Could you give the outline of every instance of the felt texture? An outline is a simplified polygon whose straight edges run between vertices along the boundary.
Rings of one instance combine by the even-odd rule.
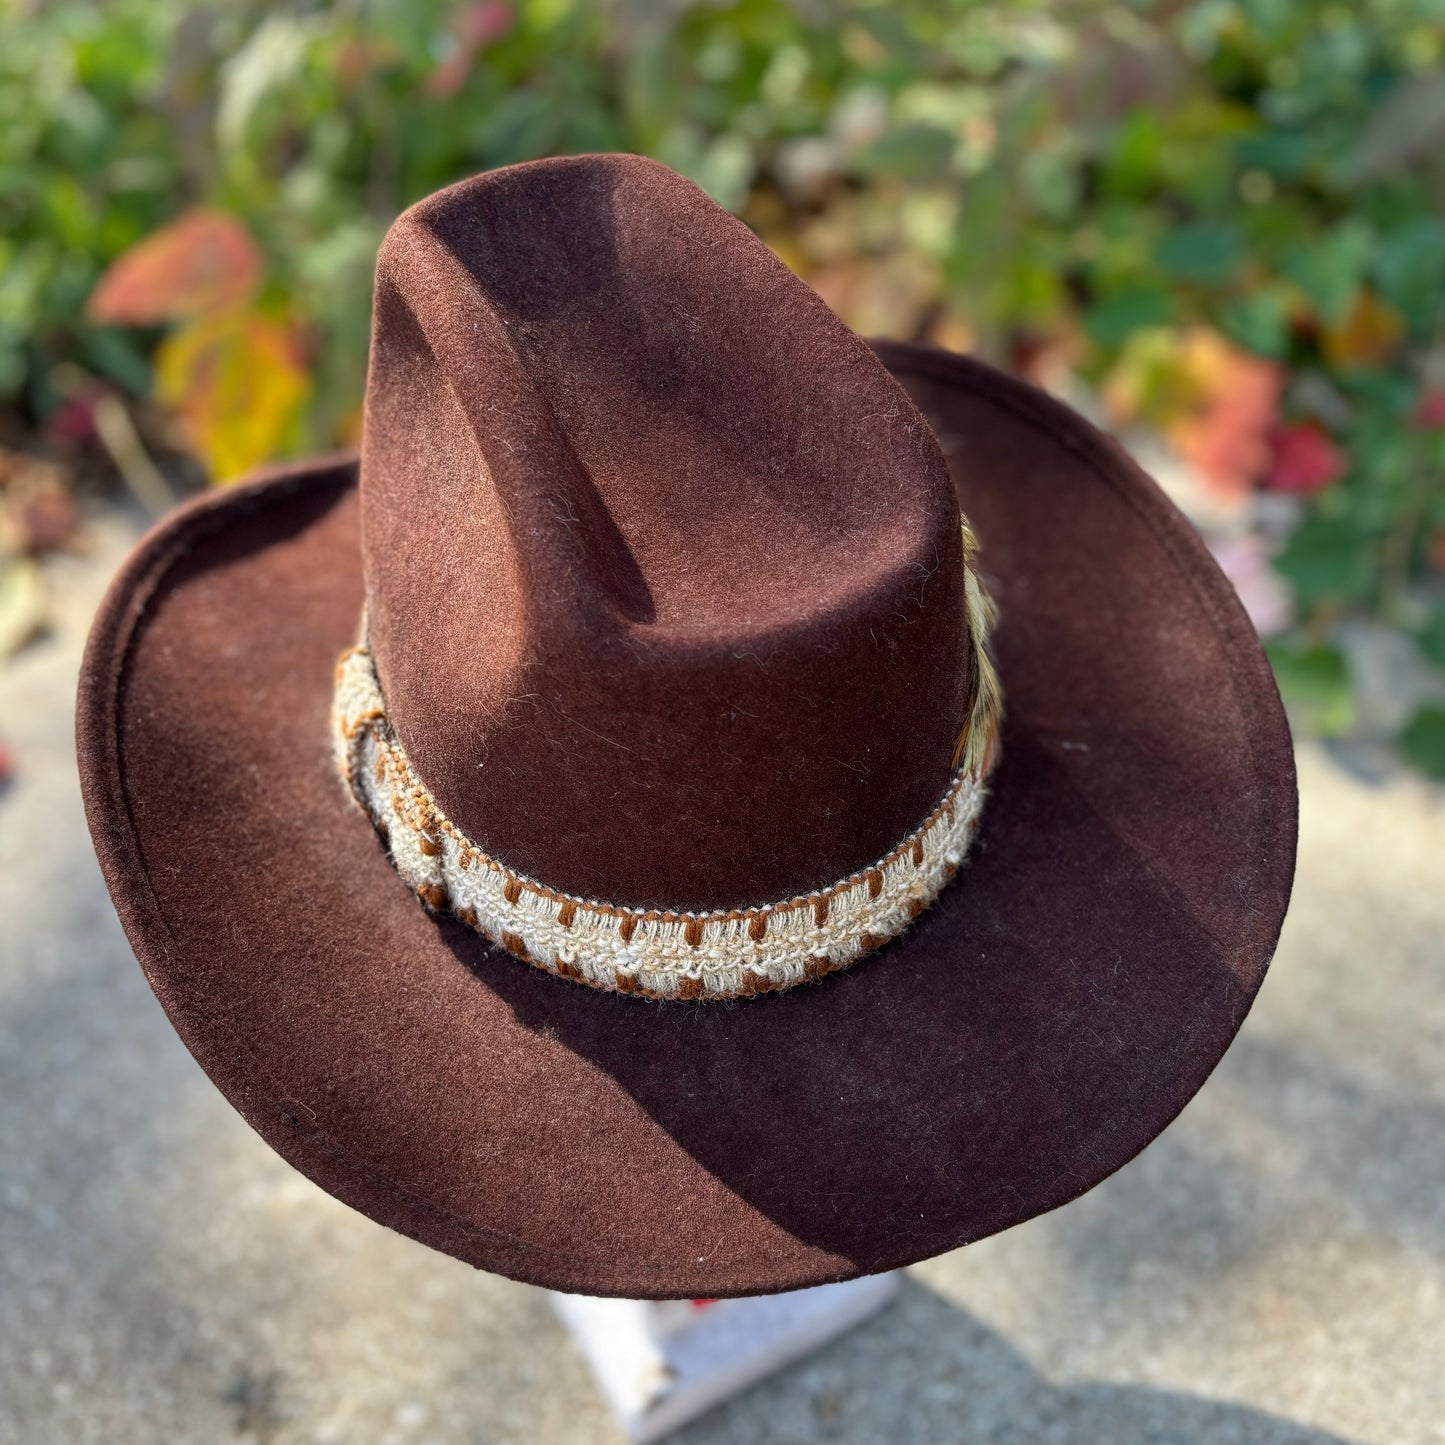
[[[560,1289],[641,1297],[727,1296],[788,1288],[900,1266],[989,1234],[1068,1201],[1106,1177],[1158,1134],[1199,1089],[1240,1025],[1262,979],[1288,903],[1296,823],[1293,757],[1274,682],[1242,607],[1189,526],[1128,457],[1058,402],[977,363],[924,348],[879,348],[928,420],[982,545],[982,566],[1001,611],[997,648],[1008,704],[1002,758],[969,866],[908,933],[853,969],[803,988],[734,1005],[655,1004],[599,993],[545,975],[425,913],[348,795],[329,756],[328,712],[338,652],[353,638],[365,592],[449,608],[445,530],[500,571],[487,584],[459,582],[470,624],[492,607],[491,639],[538,645],[532,622],[507,623],[532,573],[524,545],[481,553],[479,532],[500,526],[504,487],[472,489],[467,510],[427,506],[414,567],[426,585],[410,594],[377,555],[382,488],[359,506],[355,466],[340,459],[275,473],[215,495],[166,520],[117,577],[92,633],[79,689],[79,760],[86,808],[102,869],[148,980],[198,1061],[245,1117],[295,1166],[380,1222],[482,1267]],[[780,559],[830,558],[817,605],[846,618],[855,562],[866,609],[909,547],[919,518],[943,507],[928,480],[931,441],[895,478],[867,472],[911,517],[878,516],[882,552],[798,548],[790,499],[757,530],[787,534],[716,541],[666,583],[634,517],[614,521],[633,555],[648,554],[638,577],[621,560],[594,561],[575,537],[568,606],[607,602],[607,630],[651,608],[685,634],[704,592],[742,613],[755,586],[766,631],[788,644],[804,591],[757,579]],[[672,851],[696,853],[666,879],[711,894],[714,865],[784,876],[804,863],[775,818],[804,804],[765,756],[751,759],[771,806],[752,813],[781,842],[770,864],[735,864],[689,810],[658,811]],[[587,842],[550,844],[542,774],[514,805],[557,865],[629,881]],[[621,481],[507,525],[562,549],[547,510],[584,512],[588,536],[625,508]],[[934,696],[867,725],[871,748],[911,747]],[[867,371],[844,345],[818,355],[799,384],[827,392],[826,366],[840,357],[846,386]],[[428,692],[407,678],[398,628],[386,680],[410,698],[417,730]],[[833,452],[818,426],[817,509],[853,447]],[[801,760],[823,735],[807,696],[795,704]],[[475,660],[478,713],[492,718],[490,664]],[[862,474],[837,484],[866,511]],[[472,655],[438,642],[452,675]],[[570,634],[557,644],[568,665],[584,665]],[[435,431],[415,392],[414,432]],[[733,507],[774,493],[739,485]],[[568,608],[536,607],[565,632]],[[701,472],[687,505],[708,508]]]
[[[668,168],[636,156],[553,159],[492,172],[430,196],[396,221],[380,252],[361,470],[362,536],[371,645],[391,721],[419,778],[456,825],[488,854],[557,891],[627,907],[693,910],[744,908],[811,892],[869,865],[917,827],[949,785],[966,708],[969,655],[958,510],[946,465],[924,420],[867,347],[738,220]]]

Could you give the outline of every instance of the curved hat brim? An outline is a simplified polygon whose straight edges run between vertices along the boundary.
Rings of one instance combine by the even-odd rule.
[[[765,1293],[900,1266],[991,1234],[1078,1197],[1148,1145],[1202,1085],[1242,1023],[1277,941],[1293,876],[1296,806],[1292,745],[1269,668],[1238,599],[1186,522],[1121,451],[1062,405],[977,363],[928,348],[882,344],[880,354],[927,415],[951,464],[1002,614],[996,643],[1008,704],[1001,761],[969,867],[909,932],[867,961],[814,985],[738,1004],[652,1004],[569,985],[516,961],[458,923],[423,911],[335,774],[328,727],[334,660],[355,634],[363,594],[354,463],[338,459],[277,471],[189,506],[147,538],[115,581],[94,627],[81,678],[78,729],[81,782],[101,867],[140,963],[178,1032],[216,1085],[277,1151],[324,1188],[382,1223],[480,1267],[562,1290],[647,1298]]]

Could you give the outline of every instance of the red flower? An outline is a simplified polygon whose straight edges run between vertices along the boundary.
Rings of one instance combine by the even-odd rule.
[[[1417,426],[1427,429],[1445,429],[1445,388],[1437,387],[1422,391],[1415,412],[1414,419]]]
[[[1347,466],[1345,457],[1322,427],[1316,423],[1307,421],[1283,425],[1274,430],[1271,440],[1272,455],[1264,484],[1274,490],[1301,495],[1312,495],[1328,487],[1343,475]]]
[[[55,440],[77,446],[89,445],[98,439],[94,418],[97,404],[115,393],[112,388],[99,381],[87,380],[68,396],[47,423],[47,433]]]

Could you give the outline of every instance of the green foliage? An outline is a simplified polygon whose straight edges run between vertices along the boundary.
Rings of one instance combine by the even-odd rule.
[[[1320,643],[1350,610],[1402,621],[1435,604],[1445,551],[1445,0],[1182,0],[817,0],[714,0],[651,6],[612,0],[380,0],[323,6],[308,0],[0,0],[0,392],[42,425],[62,402],[56,377],[76,365],[137,396],[153,396],[159,332],[89,322],[83,308],[104,268],[142,239],[198,205],[242,218],[265,258],[255,326],[292,338],[307,370],[296,423],[275,432],[300,451],[352,436],[365,372],[371,266],[384,228],[404,205],[465,174],[538,155],[614,148],[650,153],[681,170],[742,215],[859,329],[941,338],[1019,365],[1052,345],[1105,394],[1146,353],[1158,397],[1188,410],[1203,376],[1227,401],[1176,430],[1234,484],[1294,491],[1301,522],[1277,559],[1298,610],[1280,665],[1322,683]],[[1240,421],[1229,391],[1252,395],[1249,446],[1220,447]],[[1213,332],[1275,370],[1241,371],[1206,340]],[[1294,427],[1291,466],[1280,465],[1270,426]]]
[[[1324,736],[1339,736],[1349,732],[1354,720],[1354,707],[1349,675],[1343,655],[1333,647],[1298,648],[1272,642],[1266,648],[1283,696],[1297,715],[1310,730]]]
[[[1378,571],[1371,555],[1370,539],[1353,517],[1318,514],[1307,517],[1290,538],[1275,566],[1291,584],[1298,602],[1310,611],[1329,604],[1347,604],[1367,601]]]
[[[1431,705],[1420,708],[1401,733],[1399,743],[1401,753],[1427,776],[1445,781],[1445,708]]]
[[[1445,669],[1445,601],[1435,606],[1418,635],[1419,646],[1424,654],[1437,666]]]

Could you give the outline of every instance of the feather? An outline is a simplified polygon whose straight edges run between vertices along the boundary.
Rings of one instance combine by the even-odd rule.
[[[964,569],[965,601],[971,650],[969,692],[963,725],[954,754],[953,765],[981,778],[987,774],[995,758],[997,737],[1003,711],[1002,686],[988,646],[991,633],[997,621],[997,608],[981,583],[976,566],[978,543],[965,517],[961,522]]]

